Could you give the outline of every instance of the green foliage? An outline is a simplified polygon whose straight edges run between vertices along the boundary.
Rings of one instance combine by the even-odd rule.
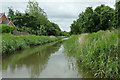
[[[49,21],[47,18],[47,16],[43,9],[40,8],[38,2],[30,1],[29,0],[26,11],[24,12],[26,13],[22,13],[18,11],[18,10],[14,12],[12,8],[9,8],[8,17],[17,27],[17,29],[21,31],[28,32],[31,34],[38,35],[49,35],[60,36],[61,31],[58,25]]]
[[[14,12],[12,8],[13,7],[8,7],[9,10],[8,15],[8,19],[11,21],[15,20],[14,19]]]
[[[40,27],[40,31],[39,29],[40,33],[38,34],[43,35],[47,35],[46,29],[44,25],[41,25]]]
[[[37,25],[42,25],[46,24],[48,20],[47,21],[47,16],[43,9],[40,8],[38,2],[34,1],[36,2],[29,1],[27,7],[26,11],[25,12],[32,16],[34,16],[36,20],[35,20]]]
[[[71,32],[69,33],[74,34],[89,33],[96,32],[100,30],[109,30],[115,28],[116,28],[115,21],[116,23],[115,14],[115,10],[109,7],[109,6],[102,5],[97,7],[96,7],[94,11],[92,8],[93,7],[87,7],[85,11],[86,12],[83,12],[79,14],[79,18],[71,24],[70,28],[71,26]]]
[[[40,45],[51,42],[56,41],[62,38],[63,37],[56,37],[52,36],[54,37],[48,36],[37,36],[33,35],[19,36],[14,36],[10,34],[3,34],[2,37],[2,51],[3,55],[5,53],[10,53],[18,49],[24,49],[31,46]]]
[[[61,31],[58,25],[54,23],[50,22],[48,22],[47,25],[47,27],[46,27],[48,35],[51,35],[60,36],[60,33]]]
[[[69,32],[63,31],[59,34],[62,36],[70,36]]]
[[[115,7],[116,5],[115,12],[116,10],[115,17],[115,22],[114,20],[116,27],[120,28],[120,1],[118,1],[117,3],[116,1]]]
[[[51,49],[51,47],[60,47],[60,44],[62,43],[56,42],[51,42],[53,43],[49,43],[41,46],[32,47],[19,52],[19,53],[9,56],[3,56],[2,59],[2,69],[5,70],[10,66],[8,65],[12,65],[12,69],[14,72],[15,68],[14,66],[17,64],[18,66],[19,64],[19,68],[21,64],[22,66],[21,62],[20,65],[19,62],[22,58],[23,62],[24,65],[25,60],[23,60],[27,58],[25,57],[29,57],[30,60],[27,59],[28,62],[27,63],[29,62],[31,64],[28,64],[29,66],[36,65],[36,68],[32,68],[31,75],[32,73],[32,71],[36,71],[36,74],[40,74],[37,72],[41,72],[42,70],[40,69],[43,69],[43,65],[47,63],[48,59],[51,55],[53,53],[57,51],[58,51],[59,48]],[[35,53],[40,53],[40,55],[39,56]],[[33,58],[34,56],[35,58],[35,59]],[[41,66],[38,65],[42,64],[41,65]],[[31,61],[32,58],[32,62]],[[34,62],[33,60],[34,59]],[[27,67],[27,64],[26,65]]]
[[[32,29],[24,26],[20,27],[22,28],[16,27],[17,31],[25,32],[32,33],[31,30]]]
[[[94,74],[95,77],[104,78],[120,78],[120,59],[118,49],[118,45],[120,46],[120,44],[118,44],[118,34],[118,30],[114,30],[112,31],[106,30],[108,31],[100,31],[96,33],[87,34],[75,35],[71,36],[71,38],[66,41],[65,49],[68,51],[68,56],[72,56],[76,58],[77,58],[78,62],[82,62],[82,66],[86,67],[92,70]]]
[[[2,30],[2,33],[13,33],[14,27],[9,25],[1,24],[0,25],[0,30]]]

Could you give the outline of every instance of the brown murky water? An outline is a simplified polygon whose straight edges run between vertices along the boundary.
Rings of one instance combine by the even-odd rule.
[[[52,43],[44,45],[31,48],[18,52],[8,57],[3,57],[2,64],[2,77],[5,78],[89,78],[93,76],[84,69],[85,68],[78,67],[78,64],[77,64],[75,59],[70,58],[65,55],[64,48],[64,43],[59,42],[57,43]]]

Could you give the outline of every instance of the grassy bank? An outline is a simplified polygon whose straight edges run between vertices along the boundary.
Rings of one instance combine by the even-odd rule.
[[[35,62],[33,62],[37,64],[35,65],[38,65],[38,68],[40,63],[44,64],[44,62],[42,63],[43,60],[46,62],[51,54],[57,51],[59,48],[51,49],[51,47],[55,46],[60,47],[61,43],[60,41],[56,41],[54,42],[48,43],[44,45],[37,46],[31,47],[21,51],[15,51],[15,54],[10,56],[3,56],[2,59],[2,69],[4,70],[8,70],[6,69],[10,66],[8,65],[12,65],[12,66],[14,69],[15,67],[13,67],[13,64],[15,66],[15,64],[20,65],[22,65],[18,63],[22,60],[23,60],[24,63],[25,61],[29,59],[31,59],[31,58],[28,57],[37,55],[36,57],[38,60],[37,61],[34,59]],[[32,63],[32,62],[28,64],[31,65],[29,64],[34,65],[33,63]],[[39,57],[38,54],[38,52],[39,53]],[[24,61],[24,59],[26,59],[26,60]],[[28,58],[28,59],[27,59],[26,58]]]
[[[69,53],[66,55],[74,57],[78,60],[78,62],[81,64],[87,68],[88,68],[93,71],[95,77],[98,77],[103,78],[101,77],[108,78],[120,78],[120,59],[118,51],[118,30],[114,30],[112,31],[100,31],[96,33],[87,34],[75,35],[71,36],[71,38],[66,41],[65,50]]]
[[[9,53],[11,53],[17,50],[19,50],[27,48],[31,46],[42,45],[43,44],[52,42],[62,39],[62,37],[47,36],[36,36],[32,35],[20,36],[14,36],[10,34],[3,34],[2,37],[2,54]]]

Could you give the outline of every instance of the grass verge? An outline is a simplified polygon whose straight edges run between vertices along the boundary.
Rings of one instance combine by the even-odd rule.
[[[66,55],[74,57],[78,60],[78,62],[82,63],[82,66],[86,66],[84,67],[88,68],[93,71],[95,77],[102,78],[120,78],[120,61],[118,45],[120,46],[118,43],[118,30],[114,30],[112,31],[106,30],[108,31],[100,31],[96,33],[86,34],[79,35],[75,35],[71,36],[71,38],[67,40],[65,46],[65,50],[69,53]]]
[[[2,34],[2,54],[9,53],[11,53],[17,50],[19,50],[27,48],[31,46],[42,45],[43,44],[52,42],[62,39],[62,37],[57,37],[51,36],[53,37],[49,36],[38,36],[30,35],[20,36],[16,36],[9,34]]]

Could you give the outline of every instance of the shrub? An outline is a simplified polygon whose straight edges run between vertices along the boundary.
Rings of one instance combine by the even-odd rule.
[[[1,24],[0,25],[0,30],[2,30],[2,33],[13,33],[14,27],[9,25]]]

